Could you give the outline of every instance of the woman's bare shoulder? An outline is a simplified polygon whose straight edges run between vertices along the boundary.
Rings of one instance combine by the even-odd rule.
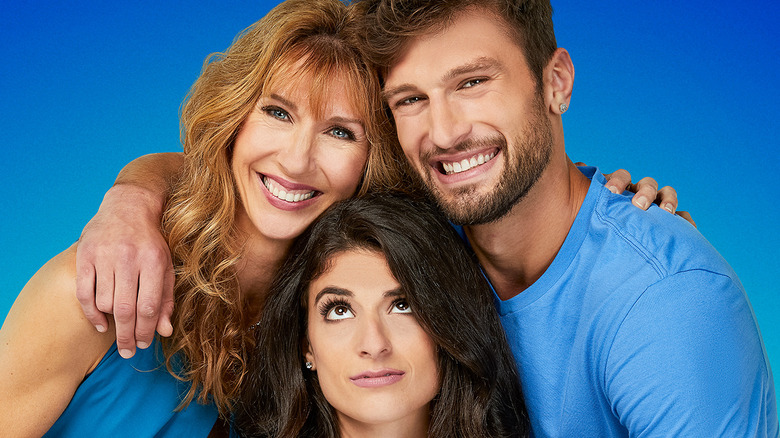
[[[94,369],[113,342],[113,330],[99,334],[83,315],[75,294],[75,245],[48,261],[28,282],[17,297],[0,331],[0,394],[0,429],[12,436],[43,435],[62,413],[86,375]]]
[[[97,363],[113,342],[113,329],[101,334],[86,320],[76,297],[76,265],[75,261],[76,243],[51,259],[39,269],[23,288],[12,307],[3,325],[1,337],[4,341],[7,335],[18,341],[23,340],[40,349],[46,349],[49,359],[56,355],[63,359],[76,359],[74,365],[88,373]]]

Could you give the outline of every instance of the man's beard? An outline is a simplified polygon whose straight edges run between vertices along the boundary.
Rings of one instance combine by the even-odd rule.
[[[505,216],[529,191],[537,181],[549,163],[552,151],[552,137],[550,121],[544,116],[541,101],[536,101],[534,105],[533,117],[529,119],[521,134],[514,139],[514,150],[510,151],[505,137],[499,134],[486,139],[468,140],[454,148],[462,150],[476,149],[476,145],[491,145],[498,148],[503,153],[504,167],[498,182],[489,194],[480,195],[475,185],[469,186],[453,191],[450,196],[445,196],[434,183],[432,174],[424,172],[423,184],[428,194],[453,223],[461,225],[477,225],[491,223]]]

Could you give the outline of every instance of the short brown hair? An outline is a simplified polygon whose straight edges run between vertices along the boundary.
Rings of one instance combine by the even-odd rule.
[[[469,8],[480,8],[496,15],[525,54],[526,61],[537,82],[537,86],[541,87],[543,71],[557,47],[552,20],[552,6],[548,0],[357,0],[356,6],[363,15],[364,30],[373,62],[378,65],[383,74],[397,61],[398,57],[412,38],[443,30],[463,11]]]

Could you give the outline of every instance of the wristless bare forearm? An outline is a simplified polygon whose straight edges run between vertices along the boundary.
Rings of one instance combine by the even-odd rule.
[[[143,196],[148,205],[161,213],[167,198],[171,193],[173,182],[177,180],[183,166],[183,156],[179,153],[156,153],[142,156],[128,163],[120,172],[113,186],[125,186],[127,195],[131,193],[137,196]],[[141,190],[133,190],[129,187],[134,187]]]

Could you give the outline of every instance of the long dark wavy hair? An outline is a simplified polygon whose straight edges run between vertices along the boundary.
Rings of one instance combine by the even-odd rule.
[[[334,255],[348,250],[365,249],[382,252],[392,273],[401,286],[418,322],[438,346],[440,390],[432,402],[429,437],[526,437],[529,426],[515,364],[493,304],[492,294],[474,259],[465,249],[458,235],[443,217],[427,202],[385,193],[347,200],[333,206],[297,240],[285,265],[276,279],[256,330],[256,346],[248,365],[248,375],[236,410],[235,424],[241,435],[269,437],[338,437],[339,429],[336,413],[324,397],[315,373],[305,369],[302,347],[307,340],[307,304],[309,284],[328,270]]]

